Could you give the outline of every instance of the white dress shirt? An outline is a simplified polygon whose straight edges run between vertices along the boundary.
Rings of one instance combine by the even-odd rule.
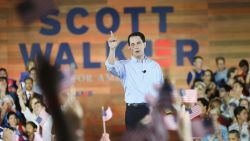
[[[134,57],[130,57],[132,58],[128,60],[123,60],[115,61],[114,65],[109,64],[108,60],[106,60],[105,64],[108,72],[112,73],[115,76],[119,77],[123,86],[125,93],[125,102],[128,103],[145,103],[145,95],[150,94],[156,97],[158,97],[158,93],[156,89],[157,84],[158,85],[162,85],[164,82],[163,74],[160,65],[156,62],[147,57],[145,57],[142,62],[138,60]]]
[[[249,139],[248,124],[247,122],[244,122],[241,128],[238,123],[234,123],[230,126],[229,127],[229,131],[234,130],[236,130],[240,132],[241,140],[242,141],[250,141],[247,139]]]

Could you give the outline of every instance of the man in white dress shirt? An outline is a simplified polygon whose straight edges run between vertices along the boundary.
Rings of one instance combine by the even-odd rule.
[[[150,94],[155,97],[157,97],[158,93],[155,87],[163,84],[164,80],[162,71],[160,65],[156,62],[145,56],[144,51],[146,46],[145,37],[141,32],[137,32],[131,33],[128,37],[128,42],[129,48],[132,54],[131,58],[127,60],[119,60],[119,61],[115,59],[115,53],[118,42],[117,38],[113,34],[111,30],[111,36],[108,41],[109,46],[110,48],[109,55],[105,63],[107,70],[115,76],[120,78],[122,84],[125,92],[126,111],[125,116],[125,123],[127,129],[131,129],[135,128],[138,123],[143,117],[149,113],[149,109],[148,105],[145,100],[145,95]]]

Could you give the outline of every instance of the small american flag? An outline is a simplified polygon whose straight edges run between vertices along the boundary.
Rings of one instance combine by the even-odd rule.
[[[43,125],[46,121],[50,115],[44,110],[46,109],[43,109],[40,113],[38,117],[36,118],[36,122],[40,124],[39,125],[43,126]]]
[[[197,101],[197,90],[190,89],[186,90],[181,89],[180,92],[181,97],[182,101],[182,102],[187,103],[196,103]]]
[[[201,108],[200,106],[196,104],[197,105],[195,105],[191,108],[189,112],[190,116],[190,118],[191,120],[198,116],[202,113]]]
[[[109,106],[108,108],[105,112],[105,110],[102,111],[102,117],[103,121],[107,121],[111,119],[113,114],[112,113],[111,109]]]

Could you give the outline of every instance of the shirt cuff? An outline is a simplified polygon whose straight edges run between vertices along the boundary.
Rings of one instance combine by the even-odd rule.
[[[108,62],[108,58],[105,62],[105,67],[106,65],[107,70],[109,70],[113,68],[114,68],[115,65],[117,61],[115,61],[115,63],[113,65]]]

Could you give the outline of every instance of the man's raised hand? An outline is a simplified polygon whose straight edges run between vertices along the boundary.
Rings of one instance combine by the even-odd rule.
[[[108,41],[108,46],[109,44],[110,49],[115,49],[116,48],[118,44],[118,40],[117,39],[114,35],[112,31],[110,31],[110,37]]]

